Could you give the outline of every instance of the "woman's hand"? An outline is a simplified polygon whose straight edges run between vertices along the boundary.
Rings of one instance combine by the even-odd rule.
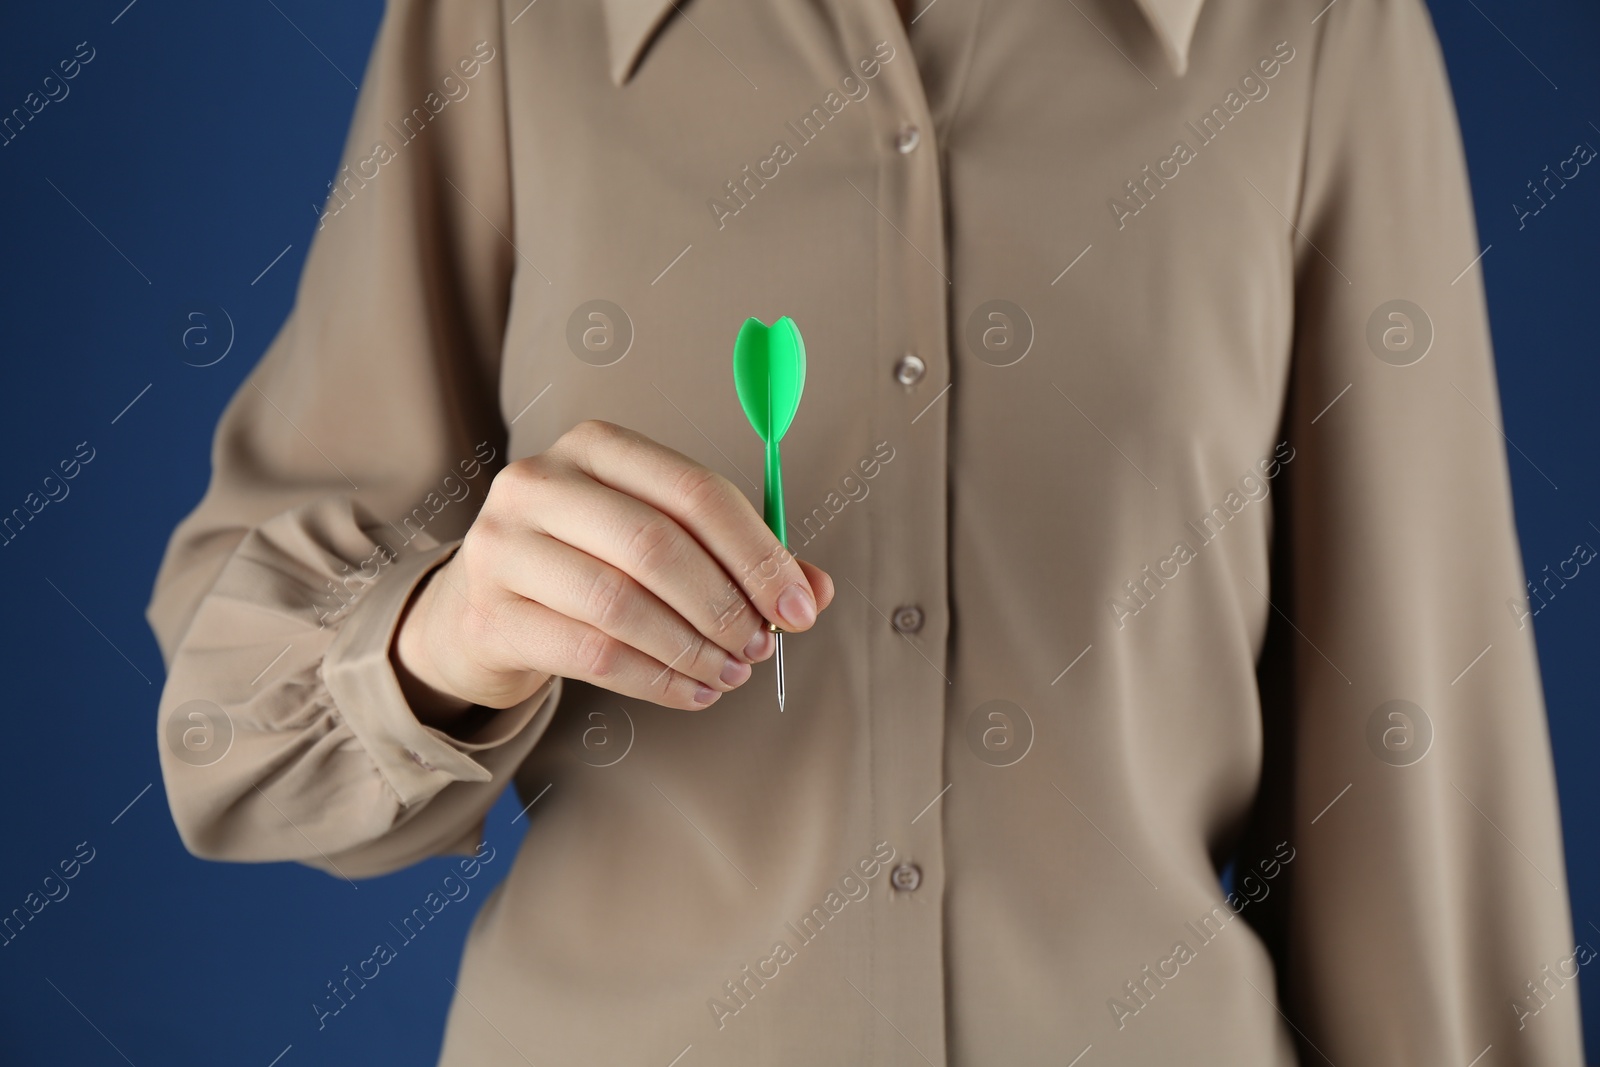
[[[391,652],[402,687],[420,717],[443,719],[474,705],[505,708],[529,698],[552,675],[581,680],[628,696],[679,709],[701,709],[751,676],[750,664],[771,656],[775,640],[764,624],[769,620],[788,632],[807,630],[834,596],[829,575],[792,557],[737,488],[720,475],[631,430],[592,419],[573,428],[544,453],[511,463],[494,478],[483,507],[456,554],[420,587],[402,618]]]

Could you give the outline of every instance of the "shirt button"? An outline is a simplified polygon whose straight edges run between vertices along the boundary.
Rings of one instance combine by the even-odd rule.
[[[911,863],[902,863],[892,870],[890,878],[891,885],[897,890],[908,892],[914,891],[919,887],[922,876],[919,867]]]
[[[895,365],[895,378],[903,385],[910,387],[918,383],[924,376],[926,372],[926,363],[915,354],[907,353]]]
[[[924,612],[917,606],[903,606],[896,609],[892,618],[892,624],[895,630],[902,634],[913,634],[918,632],[922,629],[924,622]]]
[[[920,140],[920,131],[915,125],[905,124],[899,129],[894,142],[895,148],[902,154],[909,154],[916,148]]]

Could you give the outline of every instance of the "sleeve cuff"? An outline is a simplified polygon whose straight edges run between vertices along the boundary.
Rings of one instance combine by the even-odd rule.
[[[504,744],[519,735],[559,690],[559,679],[553,677],[527,700],[497,712],[466,741],[421,724],[406,700],[390,659],[391,642],[400,618],[415,589],[433,570],[447,562],[461,543],[457,540],[395,559],[385,580],[374,584],[346,620],[324,657],[321,675],[337,711],[377,765],[378,770],[406,807],[432,797],[453,781],[489,782],[494,775],[468,754]]]

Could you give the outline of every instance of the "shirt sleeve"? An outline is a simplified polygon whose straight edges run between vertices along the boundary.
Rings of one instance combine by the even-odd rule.
[[[1473,1062],[1492,1044],[1494,1064],[1580,1065],[1576,968],[1548,731],[1514,522],[1474,220],[1457,120],[1438,43],[1422,0],[1341,0],[1321,17],[1299,202],[1290,232],[1296,263],[1295,349],[1285,415],[1286,436],[1296,452],[1279,494],[1269,629],[1260,667],[1268,746],[1258,823],[1295,850],[1287,885],[1257,916],[1278,961],[1281,1007],[1300,1038],[1301,1063],[1384,1065]],[[1546,482],[1532,464],[1525,468],[1537,490]]]
[[[200,856],[241,861],[298,860],[348,878],[383,873],[433,854],[471,849],[486,811],[548,723],[560,694],[559,679],[513,709],[473,709],[451,734],[422,724],[406,702],[389,657],[392,634],[413,590],[457,549],[502,461],[505,435],[496,388],[514,261],[500,9],[492,0],[389,0],[357,102],[346,147],[286,324],[225,410],[214,439],[210,487],[170,539],[147,612],[169,670],[159,709],[161,763],[172,812],[186,847]]]

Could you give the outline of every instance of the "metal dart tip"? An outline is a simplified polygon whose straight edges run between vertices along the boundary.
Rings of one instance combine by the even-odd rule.
[[[783,633],[780,631],[775,634],[776,645],[775,656],[778,704],[780,713],[784,710],[786,681],[783,642]]]

